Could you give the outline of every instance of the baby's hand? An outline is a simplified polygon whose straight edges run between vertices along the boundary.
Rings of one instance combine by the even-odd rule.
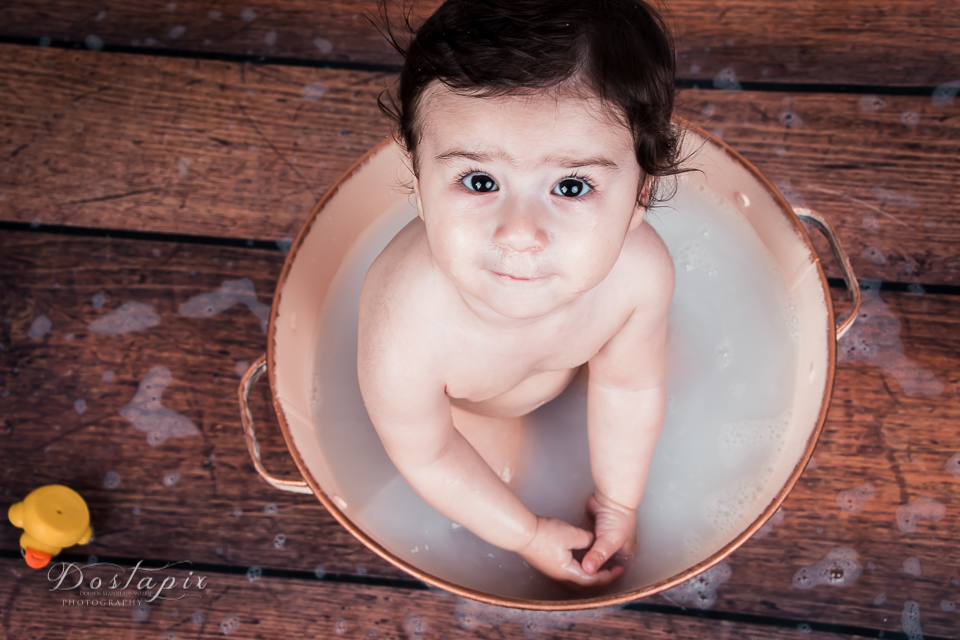
[[[583,558],[582,567],[588,574],[595,575],[608,559],[617,553],[628,558],[634,554],[637,546],[636,531],[636,509],[628,509],[596,493],[587,500],[587,514],[594,520],[595,540],[592,547]],[[622,571],[623,567],[614,567]]]
[[[518,551],[519,555],[531,566],[549,577],[562,582],[579,586],[603,586],[617,579],[623,572],[623,567],[615,567],[609,570],[587,572],[573,556],[572,550],[588,548],[595,538],[590,532],[573,526],[559,519],[538,516],[535,536],[525,548]]]

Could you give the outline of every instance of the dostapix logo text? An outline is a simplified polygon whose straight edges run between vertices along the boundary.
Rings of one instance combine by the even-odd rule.
[[[117,596],[132,591],[145,602],[149,603],[158,600],[179,600],[190,597],[200,597],[207,584],[208,577],[195,575],[193,571],[188,571],[187,575],[179,577],[159,574],[161,572],[180,565],[191,565],[189,561],[173,562],[157,568],[142,566],[144,560],[139,560],[133,567],[125,567],[116,564],[95,562],[87,564],[72,562],[61,562],[51,565],[47,573],[48,580],[52,583],[51,592],[64,591],[72,591],[74,595]]]

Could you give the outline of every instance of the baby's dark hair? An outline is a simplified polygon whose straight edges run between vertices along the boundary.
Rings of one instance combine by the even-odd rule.
[[[405,59],[394,96],[378,101],[383,112],[394,121],[400,142],[411,156],[417,172],[417,151],[422,129],[418,114],[424,92],[435,80],[463,95],[486,97],[523,94],[548,89],[577,91],[600,98],[631,131],[638,163],[643,173],[642,188],[652,178],[680,173],[680,131],[673,122],[675,64],[670,35],[659,13],[644,0],[446,0],[417,30],[410,25],[409,7],[402,17],[410,35],[402,42],[391,27],[385,0],[379,0],[383,33]],[[660,198],[651,193],[645,205]]]

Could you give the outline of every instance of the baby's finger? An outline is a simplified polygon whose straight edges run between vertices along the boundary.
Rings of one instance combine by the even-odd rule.
[[[587,574],[581,570],[568,576],[564,582],[567,587],[574,591],[578,591],[582,588],[593,587],[602,587],[607,585],[620,578],[624,572],[624,568],[620,566],[616,566],[610,569],[604,569],[592,575]]]
[[[614,531],[602,535],[597,538],[593,546],[584,557],[582,563],[583,569],[590,574],[595,574],[611,556],[621,549],[626,541],[622,532],[618,531]]]
[[[569,528],[565,531],[564,540],[564,546],[568,549],[585,549],[590,547],[594,542],[594,534],[590,531],[569,525]]]

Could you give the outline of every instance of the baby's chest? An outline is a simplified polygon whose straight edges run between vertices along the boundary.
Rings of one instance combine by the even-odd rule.
[[[562,372],[577,368],[590,360],[617,331],[611,323],[602,323],[602,326],[569,327],[551,331],[546,329],[523,336],[513,336],[501,339],[461,338],[448,353],[445,364],[446,392],[453,397],[481,400],[501,395],[513,389],[530,378],[550,372]]]

